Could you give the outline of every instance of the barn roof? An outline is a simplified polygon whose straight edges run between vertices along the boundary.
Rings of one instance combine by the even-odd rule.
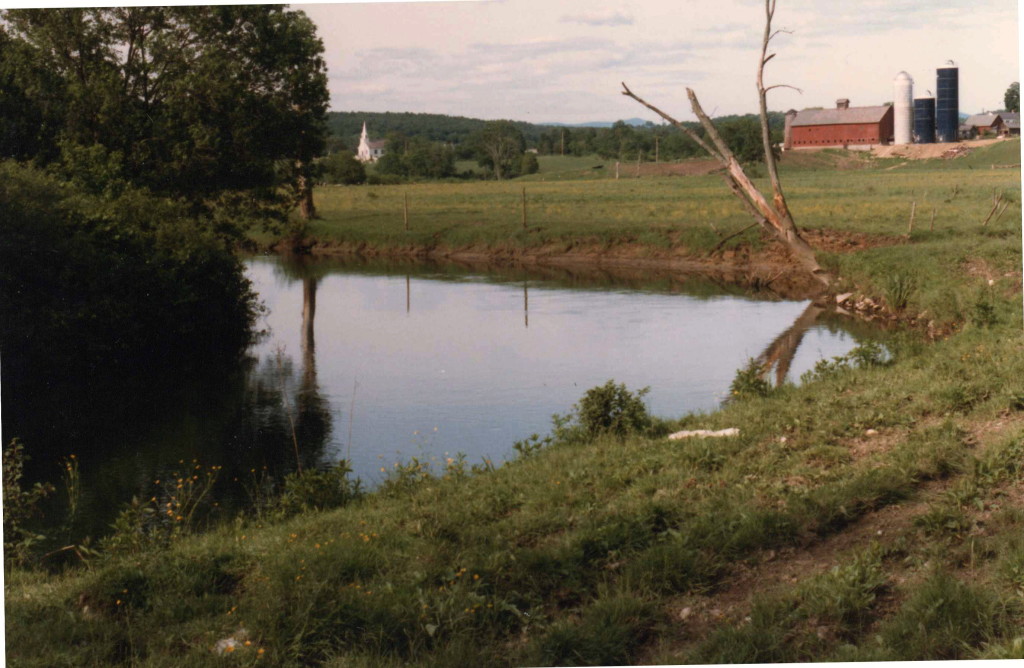
[[[888,106],[875,106],[873,107],[856,107],[844,109],[821,109],[815,110],[811,109],[799,111],[792,124],[793,127],[808,126],[850,124],[864,124],[880,122],[892,107]]]
[[[1007,128],[1016,129],[1020,129],[1020,114],[1016,112],[1005,112],[1000,114]]]
[[[963,124],[969,127],[991,127],[996,121],[996,120],[1001,118],[1001,114],[991,113],[986,113],[984,114],[976,114],[968,118]]]

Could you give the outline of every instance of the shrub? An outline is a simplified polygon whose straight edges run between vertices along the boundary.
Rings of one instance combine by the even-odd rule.
[[[886,302],[894,312],[901,312],[906,309],[911,299],[917,290],[917,285],[916,281],[912,275],[901,272],[897,272],[888,276],[883,289]]]
[[[241,263],[225,242],[230,230],[214,231],[212,221],[190,217],[184,205],[128,188],[116,196],[96,196],[37,171],[10,163],[0,163],[0,232],[4,239],[0,252],[0,351],[5,357],[5,372],[16,387],[35,378],[91,379],[101,370],[109,377],[121,371],[135,375],[146,369],[175,369],[237,358],[250,343],[257,302]]]
[[[342,507],[361,496],[361,483],[359,479],[351,479],[348,475],[353,471],[345,459],[334,466],[324,470],[309,470],[291,473],[285,477],[282,491],[277,502],[277,509],[282,515],[289,516],[312,510],[325,510]]]
[[[332,154],[324,159],[320,164],[325,182],[331,184],[355,185],[365,183],[367,176],[364,165],[350,153],[343,151]]]
[[[739,399],[749,397],[766,397],[772,392],[772,385],[763,377],[764,369],[763,365],[751,357],[744,367],[738,370],[730,386],[730,399]]]
[[[534,174],[539,171],[539,163],[536,154],[531,152],[525,152],[522,157],[520,173],[525,175]]]
[[[14,439],[3,451],[3,516],[4,552],[5,560],[14,563],[23,563],[28,556],[33,545],[45,537],[28,530],[27,522],[32,515],[36,513],[38,503],[55,490],[51,484],[36,483],[28,489],[22,489],[21,484],[25,462],[30,458],[24,453],[24,446],[18,439]]]
[[[574,405],[572,413],[566,418],[555,416],[556,432],[563,439],[573,436],[576,431],[582,432],[582,436],[590,438],[608,434],[622,438],[628,435],[645,431],[651,427],[652,420],[642,399],[651,389],[646,387],[631,393],[624,384],[615,384],[614,380],[609,380],[603,385],[592,388],[585,393],[578,403]]]

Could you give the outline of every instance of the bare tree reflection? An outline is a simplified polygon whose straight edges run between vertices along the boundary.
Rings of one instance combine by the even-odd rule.
[[[790,326],[772,341],[758,357],[757,361],[761,368],[761,378],[767,378],[774,368],[775,386],[781,386],[789,371],[796,353],[807,331],[818,322],[821,315],[826,311],[826,307],[818,302],[812,301]]]

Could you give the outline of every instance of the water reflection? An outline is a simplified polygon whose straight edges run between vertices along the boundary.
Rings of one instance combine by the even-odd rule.
[[[666,416],[713,409],[724,398],[735,371],[756,355],[778,382],[812,367],[818,359],[844,354],[856,343],[845,326],[818,304],[782,300],[768,292],[753,296],[717,279],[664,271],[645,284],[630,268],[557,267],[495,268],[485,274],[472,264],[299,258],[286,261],[257,257],[250,269],[268,306],[272,341],[254,353],[267,356],[278,346],[313,350],[309,321],[315,312],[320,346],[305,367],[319,366],[320,385],[313,391],[346,427],[326,436],[325,459],[349,458],[365,483],[374,484],[382,469],[413,456],[441,457],[464,451],[472,462],[484,457],[499,460],[511,453],[511,444],[531,434],[548,432],[551,413],[568,411],[585,390],[611,378],[635,388],[652,385],[651,412]],[[290,336],[299,308],[297,283],[302,285],[303,340]],[[514,311],[521,309],[517,328],[512,326]]]
[[[796,319],[793,324],[776,337],[757,358],[757,362],[762,366],[762,378],[767,377],[774,368],[775,373],[774,386],[781,386],[785,381],[788,375],[797,351],[809,329],[817,323],[822,315],[826,310],[825,306],[813,300],[807,307]]]

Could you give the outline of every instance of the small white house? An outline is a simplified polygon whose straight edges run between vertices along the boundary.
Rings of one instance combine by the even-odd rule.
[[[375,162],[384,154],[387,141],[371,141],[368,136],[366,123],[364,122],[357,152],[357,159],[362,162]]]

